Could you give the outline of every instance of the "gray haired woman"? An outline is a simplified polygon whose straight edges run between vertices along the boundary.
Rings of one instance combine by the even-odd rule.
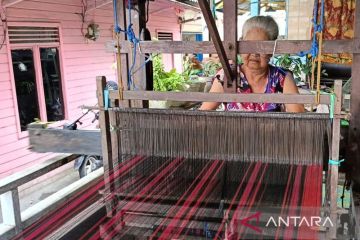
[[[240,83],[238,87],[237,92],[241,94],[254,93],[275,93],[298,94],[298,90],[293,78],[292,73],[284,69],[270,65],[269,62],[272,55],[266,54],[241,54],[243,64],[237,67],[240,79]],[[252,41],[276,40],[279,32],[277,24],[272,17],[266,16],[256,16],[247,20],[244,25],[242,31],[243,40]],[[273,103],[230,103],[226,104],[226,111],[280,111],[284,109],[282,105]],[[210,92],[224,92],[224,89],[221,83],[224,78],[224,73],[222,69],[217,75],[213,82]],[[285,110],[288,112],[304,112],[304,106],[300,104],[285,104]],[[204,102],[200,108],[200,110],[213,110],[217,108],[220,103],[208,102]]]

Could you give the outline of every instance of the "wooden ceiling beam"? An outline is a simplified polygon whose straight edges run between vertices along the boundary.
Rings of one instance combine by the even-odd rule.
[[[198,2],[204,18],[206,23],[212,40],[221,63],[224,70],[225,77],[228,79],[233,79],[233,75],[230,66],[226,53],[217,28],[214,18],[211,11],[210,6],[207,0],[199,0]]]
[[[19,3],[23,1],[24,0],[2,0],[1,3],[2,7],[4,8],[12,6]]]
[[[93,1],[89,4],[88,4],[87,8],[87,12],[89,12],[101,7],[105,6],[113,2],[112,0],[99,0],[97,1]]]

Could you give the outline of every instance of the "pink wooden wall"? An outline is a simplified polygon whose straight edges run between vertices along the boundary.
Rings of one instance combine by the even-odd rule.
[[[51,22],[60,23],[62,45],[61,49],[63,72],[62,80],[65,86],[65,107],[68,114],[66,118],[73,120],[81,114],[80,105],[91,105],[96,103],[95,80],[96,75],[105,75],[109,79],[116,80],[115,73],[111,66],[115,59],[113,54],[105,51],[105,42],[112,40],[113,13],[111,3],[87,14],[87,22],[93,21],[100,25],[101,37],[95,42],[86,42],[80,33],[81,23],[80,17],[77,13],[81,13],[81,0],[25,0],[6,9],[8,22]],[[5,45],[0,51],[0,179],[13,173],[48,159],[52,154],[42,154],[34,153],[28,150],[28,140],[26,133],[19,134],[17,123],[16,93],[11,75],[9,60],[10,49]],[[177,22],[176,11],[169,1],[159,0],[150,4],[151,8],[150,12],[164,9],[150,16],[149,27],[153,37],[157,30],[173,32],[175,40],[180,40],[180,28]],[[168,69],[177,65],[181,71],[181,57],[177,56],[166,63]],[[0,42],[3,37],[3,29],[0,25]],[[90,115],[88,120],[94,116]]]
[[[173,39],[177,41],[181,41],[181,32],[180,25],[178,22],[178,18],[177,14],[182,10],[179,5],[171,4],[166,0],[155,0],[156,4],[150,4],[150,12],[151,16],[147,26],[151,33],[151,36],[157,38],[157,31],[164,32],[169,32],[173,33]],[[169,55],[171,54],[163,54],[163,60],[165,68],[168,71],[172,69],[172,68],[176,68],[178,72],[182,72],[182,58],[181,54]]]

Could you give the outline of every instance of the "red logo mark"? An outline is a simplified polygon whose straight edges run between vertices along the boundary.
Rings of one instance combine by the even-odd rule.
[[[256,226],[250,224],[249,221],[252,219],[256,219],[256,223],[258,224],[260,220],[260,217],[261,213],[259,212],[256,213],[246,218],[241,220],[240,223],[241,224],[259,233],[262,233],[262,229]]]

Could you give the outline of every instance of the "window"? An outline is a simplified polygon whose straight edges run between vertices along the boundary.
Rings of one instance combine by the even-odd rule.
[[[159,41],[163,40],[172,41],[173,39],[173,33],[169,32],[157,32],[157,37]]]
[[[12,50],[11,52],[13,67],[16,90],[17,99],[21,130],[22,131],[26,130],[26,125],[34,121],[35,118],[39,118],[39,107],[37,95],[35,71],[33,57],[33,51],[29,49],[23,50]]]
[[[61,83],[61,77],[59,67],[59,54],[57,48],[40,48],[40,54],[42,73],[43,85],[45,98],[47,118],[47,121],[58,121],[64,119],[63,102]]]
[[[166,71],[169,71],[175,67],[174,60],[174,54],[162,54],[162,60],[164,64],[164,67]],[[172,41],[173,39],[173,34],[174,33],[161,30],[162,31],[156,31],[157,39],[160,41]]]
[[[50,27],[9,27],[8,31],[11,50],[11,54],[13,69],[19,120],[21,131],[26,131],[28,124],[38,119],[42,121],[57,121],[65,119],[64,110],[64,103],[62,91],[62,86],[60,66],[59,47],[59,41],[58,28]]]

